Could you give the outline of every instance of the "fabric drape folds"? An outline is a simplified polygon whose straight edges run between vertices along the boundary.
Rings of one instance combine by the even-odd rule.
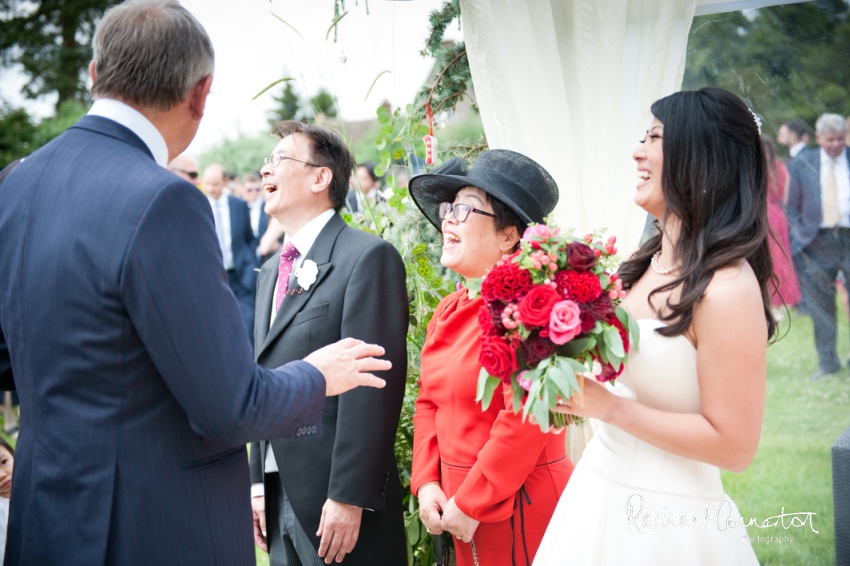
[[[650,103],[679,89],[683,76],[688,34],[698,0],[461,0],[462,24],[475,90],[489,146],[522,152],[541,163],[557,181],[561,195],[555,213],[558,223],[584,232],[601,227],[618,236],[624,253],[636,247],[647,215],[633,203],[637,172],[631,155],[651,121]]]

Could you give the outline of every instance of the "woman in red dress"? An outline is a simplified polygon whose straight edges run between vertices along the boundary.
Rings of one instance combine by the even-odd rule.
[[[771,307],[794,306],[800,302],[801,295],[795,270],[791,261],[789,231],[788,224],[783,210],[787,183],[787,173],[785,165],[777,160],[775,148],[771,140],[766,136],[761,136],[768,163],[768,199],[767,206],[769,223],[773,236],[768,239],[773,268],[774,272],[778,279],[778,287],[771,281]]]
[[[411,489],[419,498],[420,516],[430,534],[451,533],[454,537],[458,566],[531,564],[556,505],[574,467],[565,454],[564,438],[541,430],[513,413],[510,388],[495,397],[486,412],[475,400],[480,369],[479,316],[489,316],[480,297],[471,299],[463,287],[440,302],[428,326],[426,342],[421,354],[421,379],[414,420],[414,449]],[[412,178],[409,187],[411,196],[425,216],[443,233],[442,264],[467,279],[483,277],[503,255],[514,251],[527,224],[540,221],[553,210],[558,198],[557,187],[549,174],[533,160],[505,149],[484,152],[472,169],[465,171],[461,160],[453,160],[430,173]]]

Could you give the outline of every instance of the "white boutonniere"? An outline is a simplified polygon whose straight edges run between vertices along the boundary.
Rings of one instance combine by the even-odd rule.
[[[298,285],[305,290],[309,290],[310,286],[315,283],[318,273],[317,264],[311,260],[305,260],[301,266],[296,270],[295,274]]]

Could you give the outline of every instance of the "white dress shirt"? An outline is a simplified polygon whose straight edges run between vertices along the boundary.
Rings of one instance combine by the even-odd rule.
[[[252,203],[248,205],[249,209],[251,226],[255,237],[263,236],[259,232],[259,226],[261,217],[263,213],[265,202],[262,197],[260,197]]]
[[[168,163],[168,149],[164,139],[155,126],[143,115],[125,103],[110,98],[102,98],[95,101],[87,115],[98,116],[109,119],[129,129],[143,141],[150,151],[157,164],[165,168]]]
[[[834,160],[835,166],[835,173],[837,185],[837,194],[839,206],[840,220],[837,226],[844,227],[850,227],[850,169],[846,155],[846,151],[843,150],[839,156]],[[820,174],[821,198],[823,203],[825,199],[825,189],[830,166],[833,160],[822,148],[820,152],[821,163]],[[821,228],[831,228],[834,226],[829,226],[822,224]]]
[[[297,270],[303,262],[321,231],[335,214],[334,209],[328,209],[314,218],[309,222],[291,238],[286,234],[284,244],[290,240],[300,254],[294,260],[290,276],[290,281],[294,278]],[[277,473],[278,469],[271,444],[267,446],[264,468],[265,473]],[[272,296],[271,306],[270,328],[276,318],[275,300],[280,282],[276,281]],[[264,484],[259,482],[252,485],[251,490],[251,498],[264,495]],[[289,285],[289,280],[285,285]]]
[[[214,218],[217,222],[221,221],[221,227],[216,225],[217,235],[220,228],[223,233],[223,239],[222,252],[224,268],[231,271],[234,267],[232,248],[231,225],[229,203],[229,197],[223,194],[216,200],[207,197],[213,211]],[[218,206],[218,212],[215,211]]]
[[[804,142],[799,142],[799,143],[789,149],[789,153],[791,158],[793,158],[797,156],[802,150],[806,148],[806,143]]]

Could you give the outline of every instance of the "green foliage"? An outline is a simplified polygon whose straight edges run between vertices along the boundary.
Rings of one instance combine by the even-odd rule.
[[[29,99],[52,93],[58,93],[57,111],[66,100],[86,101],[88,97],[85,79],[85,72],[92,57],[91,42],[96,24],[108,7],[118,4],[121,0],[43,0],[39,1],[19,0],[0,0],[0,64],[7,67],[19,63],[31,80],[22,90]]]
[[[263,164],[263,159],[270,155],[277,143],[276,139],[270,135],[262,134],[253,136],[240,132],[234,139],[225,138],[215,145],[210,147],[199,156],[199,163],[201,172],[208,165],[212,163],[220,163],[227,171],[243,175],[252,171],[259,171]]]
[[[296,120],[307,123],[315,122],[318,115],[322,115],[328,118],[335,118],[338,114],[337,100],[324,87],[304,101],[295,91],[291,81],[286,81],[283,90],[279,96],[275,96],[276,107],[270,112],[269,124],[273,125],[280,121],[289,120]]]
[[[765,121],[765,130],[775,132],[786,119],[799,117],[812,124],[821,113],[828,112],[850,115],[850,65],[846,64],[850,51],[850,6],[843,0],[777,6],[756,10],[695,17],[689,39],[683,89],[695,89],[707,86],[721,86],[740,94]]]
[[[13,160],[30,154],[56,137],[79,120],[86,113],[87,108],[82,102],[75,100],[68,100],[61,104],[55,115],[35,123],[24,109],[11,107],[4,104],[0,107],[0,168],[4,167]]]

